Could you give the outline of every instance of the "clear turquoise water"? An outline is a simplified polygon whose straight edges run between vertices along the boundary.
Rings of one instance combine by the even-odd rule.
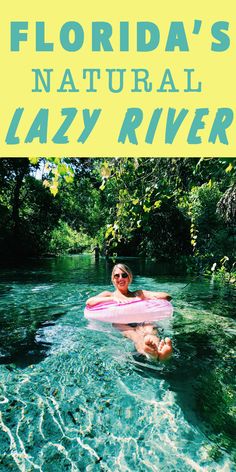
[[[128,260],[136,275],[133,287],[170,291],[173,297],[175,312],[173,324],[161,328],[163,335],[170,335],[173,340],[175,353],[171,360],[163,364],[151,362],[135,354],[132,343],[109,325],[99,324],[93,330],[83,318],[84,303],[87,297],[110,287],[110,265],[103,259],[96,263],[92,257],[85,255],[30,262],[0,270],[0,379],[0,471],[66,471],[159,471],[163,472],[212,471],[234,471],[235,408],[234,383],[235,379],[234,356],[236,299],[234,290],[222,287],[214,281],[196,280],[191,283],[189,278],[169,274],[169,268],[133,259]]]

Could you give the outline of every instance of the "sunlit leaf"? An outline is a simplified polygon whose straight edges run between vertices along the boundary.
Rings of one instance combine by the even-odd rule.
[[[49,181],[45,179],[43,182],[43,186],[47,188],[48,187],[50,187],[50,182]]]
[[[59,174],[62,176],[66,175],[68,172],[68,167],[65,163],[61,163],[59,164],[57,169]]]
[[[53,175],[57,178],[59,178],[60,174],[58,168],[56,168],[52,169],[52,171]]]
[[[66,175],[65,177],[65,181],[68,183],[72,183],[73,181],[74,180],[72,175]]]
[[[231,171],[233,168],[233,164],[232,166],[231,162],[225,170],[226,173],[232,172]]]
[[[54,185],[50,186],[50,191],[54,197],[58,192],[58,186],[57,185]]]
[[[149,213],[151,209],[151,207],[147,207],[144,203],[143,208],[144,212],[145,212]]]
[[[115,235],[115,232],[113,227],[111,224],[107,229],[105,235],[106,240],[111,234],[114,238]]]
[[[154,208],[159,208],[160,207],[162,202],[160,201],[162,200],[156,200],[154,203]]]
[[[107,179],[108,178],[110,177],[111,173],[111,171],[107,165],[103,165],[101,169],[101,175],[102,177]]]
[[[30,163],[34,165],[37,164],[40,158],[38,157],[29,157],[29,159]]]

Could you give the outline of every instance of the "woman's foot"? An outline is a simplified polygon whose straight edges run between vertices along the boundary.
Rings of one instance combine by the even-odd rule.
[[[146,334],[143,339],[144,341],[144,352],[153,356],[154,357],[158,358],[158,348],[160,341],[161,340],[154,335],[150,334]]]
[[[165,340],[161,340],[161,342],[156,336],[151,334],[148,334],[144,336],[144,352],[152,356],[153,357],[162,361],[165,360],[171,356],[173,350],[172,349],[172,343],[170,339],[169,338],[165,338]]]
[[[172,342],[170,338],[165,338],[165,340],[161,340],[158,347],[159,359],[159,360],[163,361],[171,357],[173,350],[172,346]]]

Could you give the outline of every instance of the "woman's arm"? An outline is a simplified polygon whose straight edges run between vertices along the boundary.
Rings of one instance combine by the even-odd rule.
[[[105,291],[95,296],[90,298],[86,301],[86,305],[93,306],[100,303],[105,302],[109,300],[109,298],[112,299],[113,293],[111,292]]]
[[[165,292],[154,292],[145,290],[141,290],[139,291],[141,296],[144,299],[160,299],[171,300],[172,297],[167,293]]]

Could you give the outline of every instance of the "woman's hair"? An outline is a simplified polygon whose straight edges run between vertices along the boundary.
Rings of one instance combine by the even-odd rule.
[[[132,283],[133,277],[132,271],[131,270],[128,266],[124,264],[118,263],[113,268],[111,275],[111,280],[113,283],[113,280],[116,269],[120,269],[123,272],[127,273],[129,277],[129,282]]]

